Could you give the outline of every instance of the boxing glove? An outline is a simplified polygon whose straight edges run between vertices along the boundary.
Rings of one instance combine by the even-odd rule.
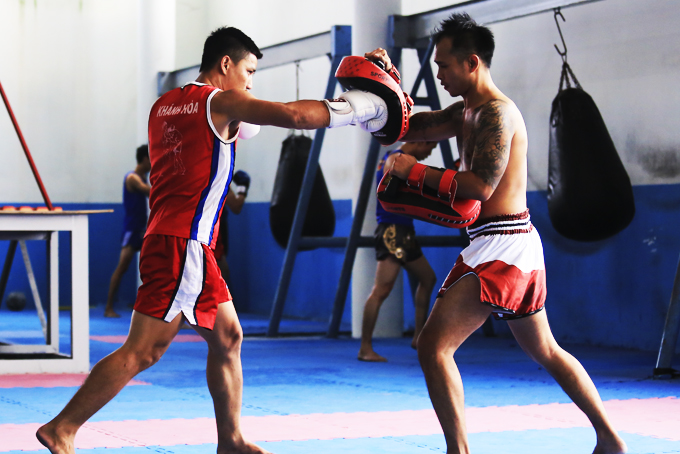
[[[242,194],[247,195],[250,184],[251,179],[248,173],[242,170],[239,170],[234,173],[232,180],[237,186],[237,194]]]
[[[329,110],[330,116],[330,121],[329,128],[358,124],[365,130],[369,132],[374,132],[384,127],[387,121],[387,107],[385,101],[378,96],[371,93],[359,90],[351,90],[342,93],[338,99],[324,100]]]
[[[253,124],[242,122],[240,124],[238,137],[241,139],[246,140],[251,138],[258,134],[260,130],[260,125]]]

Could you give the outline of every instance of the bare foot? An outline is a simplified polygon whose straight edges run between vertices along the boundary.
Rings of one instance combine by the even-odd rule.
[[[74,437],[60,437],[52,427],[48,423],[39,428],[36,434],[38,441],[48,449],[53,454],[75,454],[74,445]]]
[[[413,340],[412,338],[411,347],[412,349],[417,350],[417,342],[418,336],[414,336]]]
[[[387,362],[387,359],[379,355],[373,351],[364,352],[363,350],[360,350],[357,357],[359,361],[376,362]]]
[[[111,318],[120,318],[121,316],[112,309],[106,309],[104,315],[104,317]]]
[[[234,446],[230,448],[222,448],[218,446],[217,454],[272,454],[271,452],[267,451],[260,447],[246,440],[242,440],[242,441],[238,446]]]
[[[592,454],[625,454],[628,450],[626,443],[617,435],[619,434],[614,433],[612,438],[606,439],[598,437],[597,444]]]

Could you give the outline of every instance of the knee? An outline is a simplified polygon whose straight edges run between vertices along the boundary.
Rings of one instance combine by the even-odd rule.
[[[420,282],[420,285],[431,293],[434,289],[437,281],[436,278],[434,271],[432,271],[425,276],[424,276]]]
[[[428,284],[430,289],[434,289],[436,286],[437,282],[437,278],[434,272],[434,271],[430,274]]]
[[[142,367],[141,371],[157,363],[160,359],[165,351],[165,348],[153,348],[149,353],[149,354],[144,356],[143,358]]]
[[[140,350],[126,349],[128,350],[123,352],[127,355],[127,359],[124,364],[131,369],[134,373],[138,373],[149,368],[158,362],[167,348],[167,345],[154,345],[154,346]]]
[[[371,296],[376,299],[381,303],[388,297],[392,290],[394,285],[393,283],[389,284],[377,284],[373,287]]]
[[[213,353],[223,358],[228,358],[240,355],[241,346],[243,339],[243,333],[241,325],[237,324],[230,329],[224,331],[220,336],[221,342],[217,345],[211,345],[210,348]]]
[[[417,349],[418,359],[421,367],[423,371],[427,374],[427,372],[435,368],[444,361],[441,360],[443,356],[440,351],[432,346],[427,344],[421,340],[423,336],[419,336],[417,343]]]
[[[530,351],[525,350],[525,352],[532,361],[542,366],[549,371],[555,363],[562,360],[563,356],[566,352],[558,346],[547,346]]]
[[[417,351],[420,364],[424,371],[443,363],[448,358],[452,357],[455,352],[455,350],[442,345],[424,330],[419,336],[417,342]]]
[[[230,334],[227,336],[229,348],[232,349],[240,349],[243,339],[243,332],[242,328],[240,324],[236,324],[236,325]]]

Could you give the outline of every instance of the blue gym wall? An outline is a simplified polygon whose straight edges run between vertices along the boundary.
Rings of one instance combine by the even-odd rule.
[[[530,192],[527,197],[533,223],[541,234],[545,252],[548,286],[547,310],[555,337],[563,341],[654,350],[658,349],[680,251],[680,185],[634,186],[637,212],[632,224],[614,238],[592,243],[581,243],[561,238],[552,227],[548,217],[545,191]],[[247,203],[239,216],[230,216],[230,243],[231,287],[238,311],[268,315],[276,288],[284,252],[274,241],[269,228],[268,203]],[[285,311],[287,317],[327,320],[331,310],[343,257],[342,249],[319,249],[300,253],[297,258]],[[66,209],[114,209],[113,213],[90,215],[90,303],[94,310],[103,311],[110,276],[118,261],[122,204],[60,204]],[[424,248],[440,283],[448,272],[458,252],[455,248]],[[60,236],[60,299],[63,306],[70,302],[70,260],[68,254],[68,235]],[[45,247],[41,241],[29,241],[29,251],[42,295],[45,299]],[[32,302],[21,255],[18,249],[6,293],[17,290],[29,295],[29,306]],[[337,219],[336,236],[347,235],[351,224],[350,200],[334,201]],[[120,290],[118,305],[129,305],[135,300],[136,275],[131,269],[126,275]],[[450,230],[418,222],[416,228],[420,235],[451,234]],[[409,291],[405,286],[405,326],[412,326],[413,312]],[[509,334],[504,322],[493,322],[498,334]],[[0,243],[0,257],[4,257],[9,242]],[[350,321],[349,304],[345,305],[344,321]]]
[[[228,258],[231,274],[230,288],[232,292],[237,310],[246,312],[269,315],[274,298],[285,251],[275,241],[271,233],[269,221],[269,203],[246,203],[239,216],[229,215],[229,239],[230,246]],[[284,316],[309,319],[328,320],[334,299],[345,250],[338,248],[307,251],[298,253],[288,293]],[[336,220],[335,236],[348,236],[351,226],[351,201],[347,200],[334,201]],[[343,321],[350,322],[350,303],[346,303]]]
[[[648,185],[634,187],[636,214],[632,223],[615,237],[600,242],[582,243],[562,238],[552,226],[548,216],[546,191],[529,191],[527,200],[532,222],[542,237],[546,265],[548,294],[546,308],[553,333],[559,341],[658,350],[680,252],[680,185]],[[446,276],[458,251],[441,248],[426,248],[424,252],[434,269],[440,283]],[[420,222],[416,227],[418,234],[434,234],[443,230]],[[497,333],[510,335],[506,322],[493,321]],[[410,300],[405,303],[405,320],[413,319]],[[409,294],[405,287],[404,295]]]
[[[122,204],[72,204],[54,203],[66,210],[114,210],[113,213],[93,214],[89,216],[89,278],[90,306],[100,306],[97,310],[102,310],[106,301],[110,277],[116,267],[120,252],[120,237],[124,214]],[[70,306],[71,296],[71,279],[70,234],[62,231],[59,235],[59,298],[60,306]],[[46,276],[46,249],[44,241],[33,240],[26,243],[43,305],[46,306],[47,291]],[[35,308],[20,248],[17,248],[5,294],[5,299],[10,292],[17,291],[23,292],[27,297],[27,310]],[[125,275],[120,288],[118,304],[127,306],[134,303],[136,291],[136,275],[132,269]],[[0,257],[3,264],[6,256],[9,241],[0,241]],[[8,309],[3,299],[2,310]]]

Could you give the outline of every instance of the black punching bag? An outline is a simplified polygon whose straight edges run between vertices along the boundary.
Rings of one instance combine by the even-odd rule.
[[[570,239],[581,241],[595,241],[609,238],[628,226],[635,214],[634,198],[631,183],[599,111],[593,100],[581,87],[567,63],[563,65],[559,92],[553,101],[550,122],[548,205],[550,219],[557,232]],[[569,76],[575,82],[575,87],[571,87]]]
[[[283,142],[272,195],[270,209],[270,228],[277,243],[285,248],[288,242],[289,237],[312,143],[312,139],[302,135],[291,135]],[[335,213],[331,198],[320,166],[317,170],[312,192],[302,231],[302,236],[332,236],[335,228]]]

